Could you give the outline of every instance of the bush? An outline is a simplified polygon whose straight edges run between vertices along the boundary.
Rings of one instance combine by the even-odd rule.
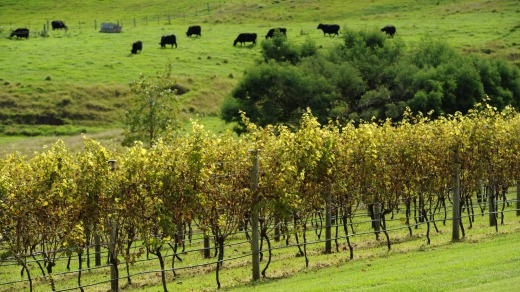
[[[407,106],[414,112],[431,113],[432,118],[445,113],[466,112],[489,95],[491,104],[501,109],[510,104],[520,109],[520,70],[504,61],[484,59],[480,57],[463,55],[442,41],[434,39],[423,39],[414,50],[405,51],[405,45],[398,39],[389,40],[380,30],[356,31],[346,29],[344,33],[344,43],[334,47],[323,53],[317,51],[313,42],[309,40],[299,48],[289,43],[285,37],[278,36],[262,44],[264,63],[248,71],[233,92],[234,99],[227,100],[222,109],[222,115],[226,121],[238,121],[239,109],[245,112],[252,122],[262,125],[281,123],[297,124],[301,113],[308,107],[322,124],[329,119],[337,119],[344,123],[353,120],[387,119],[400,120]]]

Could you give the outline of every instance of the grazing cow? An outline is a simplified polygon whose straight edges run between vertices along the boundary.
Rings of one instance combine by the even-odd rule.
[[[17,29],[12,32],[11,31],[10,38],[16,36],[18,38],[24,38],[28,39],[29,35],[29,29],[25,28],[17,28]]]
[[[63,29],[68,30],[68,28],[64,23],[63,21],[59,20],[55,20],[51,22],[52,28],[54,30],[59,29],[59,30]]]
[[[387,25],[381,29],[382,32],[386,32],[386,35],[392,37],[393,37],[396,32],[396,30],[395,26],[391,25]]]
[[[242,33],[238,35],[238,36],[235,40],[233,46],[236,46],[237,43],[241,43],[242,46],[245,42],[252,42],[252,46],[256,44],[257,34],[255,33]]]
[[[131,52],[132,54],[136,54],[139,52],[137,51],[142,52],[142,41],[137,41],[132,44],[132,48]]]
[[[317,28],[322,30],[324,34],[329,34],[329,36],[330,36],[334,35],[332,34],[339,35],[340,26],[337,24],[322,24],[320,23]]]
[[[286,35],[286,33],[287,29],[285,28],[271,28],[268,32],[266,36],[265,37],[266,39],[271,38],[274,36],[275,32],[279,32],[282,33],[285,37]]]
[[[196,26],[189,26],[188,30],[186,34],[189,37],[193,36],[191,35],[199,36],[200,38],[201,34],[201,27],[198,25],[194,25]]]
[[[172,34],[170,35],[166,35],[161,37],[161,41],[160,43],[161,47],[165,48],[167,44],[170,44],[172,49],[174,44],[177,49],[176,36]]]

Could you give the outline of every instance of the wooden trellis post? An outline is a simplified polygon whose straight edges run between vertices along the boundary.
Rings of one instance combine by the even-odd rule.
[[[458,150],[456,153],[456,164],[454,176],[454,185],[453,204],[452,237],[452,241],[456,241],[460,240],[459,223],[460,225],[460,163],[458,157]]]
[[[252,181],[251,190],[253,194],[253,204],[251,208],[251,237],[252,259],[252,266],[253,280],[255,281],[260,279],[260,271],[259,248],[259,219],[258,200],[258,196],[257,192],[259,181],[258,151],[259,150],[251,150],[252,158],[252,166],[251,177]]]

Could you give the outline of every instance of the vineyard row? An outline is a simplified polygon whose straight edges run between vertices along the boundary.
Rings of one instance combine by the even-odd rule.
[[[332,226],[334,217],[345,223],[352,219],[361,207],[367,210],[374,232],[384,234],[390,247],[387,230],[387,218],[401,206],[405,226],[411,226],[414,214],[429,226],[435,223],[435,214],[453,204],[453,218],[459,218],[463,210],[472,210],[474,198],[487,205],[491,225],[498,226],[499,202],[504,201],[509,188],[516,185],[520,172],[520,116],[510,108],[500,112],[487,105],[481,105],[467,115],[446,116],[432,121],[426,115],[408,116],[401,122],[370,122],[340,126],[333,123],[322,127],[308,111],[297,129],[280,126],[260,128],[248,123],[248,133],[236,138],[230,133],[220,135],[212,134],[194,122],[192,132],[186,135],[175,135],[156,142],[152,148],[146,148],[140,143],[120,151],[111,150],[97,142],[86,138],[84,150],[72,153],[61,141],[29,158],[13,152],[0,161],[0,212],[1,240],[9,255],[25,270],[32,290],[28,263],[34,250],[38,250],[44,259],[42,269],[51,276],[60,251],[66,249],[81,256],[88,246],[106,241],[111,268],[112,290],[118,290],[119,264],[121,258],[130,261],[137,259],[144,251],[157,257],[161,263],[163,286],[167,291],[163,252],[170,247],[174,253],[183,248],[186,224],[192,225],[204,234],[205,247],[213,239],[217,247],[217,261],[223,261],[225,244],[239,228],[249,229],[253,261],[253,281],[259,278],[259,241],[269,241],[269,234],[291,233],[294,237],[307,264],[306,235],[317,213],[325,223],[325,253],[332,253]],[[145,247],[141,254],[130,254],[130,247],[138,237]],[[464,237],[462,220],[453,224],[454,239],[460,225]],[[56,286],[52,275],[49,279],[52,290]],[[220,286],[217,264],[217,288]]]

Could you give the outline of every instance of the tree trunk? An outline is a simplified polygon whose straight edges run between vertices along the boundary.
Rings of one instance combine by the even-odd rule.
[[[28,268],[26,263],[22,263],[22,274],[24,269],[27,271],[27,278],[29,282],[29,291],[32,292],[33,290],[33,284],[30,272]],[[25,259],[24,260],[25,262]]]
[[[304,253],[301,248],[299,241],[298,233],[297,231],[294,233],[297,246],[299,250],[297,256],[303,256],[304,254]],[[297,218],[295,214],[294,217],[294,228],[297,228]]]
[[[325,253],[327,254],[331,254],[332,252],[332,211],[331,192],[327,192],[326,199],[326,206],[325,210],[326,212],[326,230]]]
[[[495,187],[490,185],[488,198],[489,212],[489,222],[490,226],[496,226],[497,224],[496,212],[495,195]]]
[[[268,260],[265,267],[262,271],[261,273],[263,277],[265,277],[265,273],[270,264],[272,256],[271,246],[270,241],[267,235],[267,228],[263,228],[262,231],[262,238],[265,238],[267,244],[268,250]]]
[[[426,231],[427,243],[429,246],[430,242],[430,221],[428,219],[427,213],[425,209],[423,207],[422,211],[423,217],[426,221],[427,225],[427,233]]]
[[[55,263],[48,260],[46,264],[47,274],[49,275],[49,279],[52,291],[56,291],[55,283],[53,274],[52,273],[53,265],[54,267]]]
[[[217,288],[219,289],[221,288],[221,284],[219,280],[219,276],[220,266],[221,268],[223,264],[224,250],[224,237],[222,236],[218,236],[217,238],[218,246],[218,250],[219,250],[218,254],[218,258],[216,270],[216,274]]]
[[[303,252],[305,259],[306,267],[308,268],[309,261],[307,256],[306,247],[306,242],[307,244],[306,237],[306,225],[304,222],[303,227]]]
[[[350,259],[353,259],[353,248],[350,242],[350,238],[348,230],[348,218],[345,214],[343,217],[343,227],[345,232],[346,238],[350,253]]]
[[[164,292],[167,292],[166,276],[165,269],[164,260],[160,251],[160,249],[158,249],[156,254],[159,260],[161,271],[161,275],[163,288]]]
[[[387,215],[383,212],[381,212],[381,221],[380,225],[383,229],[383,232],[385,235],[387,242],[388,251],[390,251],[391,247],[391,244],[388,233],[386,229],[386,221],[385,216]]]
[[[46,278],[46,274],[44,269],[41,264],[40,261],[37,260],[35,256],[36,244],[31,246],[30,251],[31,256],[38,265],[40,270],[41,271],[44,278]],[[22,271],[23,273],[23,268]]]
[[[81,292],[84,292],[84,290],[81,284],[82,267],[83,259],[82,260],[83,249],[80,249],[78,252],[78,286]]]
[[[411,201],[408,197],[405,202],[406,211],[405,212],[406,221],[407,229],[408,227],[410,238],[412,235],[412,227],[411,229],[410,224],[411,206]]]

